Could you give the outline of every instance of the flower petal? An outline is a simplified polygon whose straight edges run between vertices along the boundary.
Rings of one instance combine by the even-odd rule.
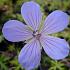
[[[33,28],[34,31],[35,29],[35,32],[38,28],[42,18],[42,14],[40,10],[40,6],[36,3],[32,1],[31,2],[27,2],[22,5],[21,9],[21,13],[26,23]]]
[[[15,20],[11,20],[7,21],[4,25],[2,30],[3,34],[3,36],[8,40],[14,42],[22,41],[32,38],[32,32],[27,29],[26,24],[25,26],[22,22]]]
[[[69,50],[69,46],[67,42],[63,39],[58,38],[50,36],[44,37],[46,36],[42,37],[41,38],[41,43],[46,53],[47,55],[48,53],[48,56],[55,60],[59,60],[65,58],[67,55],[68,57]]]
[[[22,66],[23,67],[27,70],[32,70],[34,68],[38,67],[38,66],[40,63],[41,58],[41,54],[40,45],[38,40],[33,39],[27,43],[22,49],[19,55],[18,60],[19,62]]]
[[[66,28],[69,22],[69,18],[67,14],[59,10],[57,10],[53,12],[46,18],[43,29],[42,28],[42,32],[49,34],[55,33],[61,31],[65,28]]]

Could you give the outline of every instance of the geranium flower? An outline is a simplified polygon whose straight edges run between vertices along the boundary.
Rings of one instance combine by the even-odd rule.
[[[17,42],[26,40],[28,42],[22,49],[18,57],[18,60],[19,62],[22,66],[23,67],[27,70],[30,70],[35,68],[38,67],[39,63],[40,65],[41,55],[41,49],[43,48],[46,54],[51,58],[55,60],[59,60],[65,58],[67,55],[68,57],[69,50],[69,46],[67,42],[63,39],[62,39],[48,35],[54,33],[61,31],[65,28],[66,28],[69,22],[69,18],[67,14],[59,10],[57,10],[53,12],[45,19],[44,24],[42,22],[41,24],[42,18],[42,14],[40,8],[40,6],[36,3],[32,1],[31,2],[27,2],[22,5],[21,10],[22,17],[23,17],[27,25],[25,25],[21,22],[17,20],[10,20],[5,23],[3,29],[2,28],[3,35],[7,40],[13,42]],[[44,25],[41,27],[42,23]]]

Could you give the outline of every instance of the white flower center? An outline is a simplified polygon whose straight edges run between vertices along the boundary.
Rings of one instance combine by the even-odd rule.
[[[33,32],[33,37],[35,37],[38,41],[40,38],[41,34],[37,32],[39,31],[37,30]]]

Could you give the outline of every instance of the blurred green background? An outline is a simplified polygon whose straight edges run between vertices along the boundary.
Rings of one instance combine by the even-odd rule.
[[[21,7],[24,2],[30,1],[32,0],[0,0],[0,70],[24,70],[20,65],[20,63],[19,65],[17,58],[18,60],[18,55],[21,49],[25,44],[24,42],[14,43],[10,42],[5,39],[4,38],[2,34],[2,28],[6,21],[8,21],[10,19],[16,19],[20,21],[24,22],[24,20],[21,15]],[[63,11],[66,12],[70,17],[70,0],[33,0],[36,2],[41,6],[41,10],[44,14],[44,18],[53,11],[58,9]],[[37,68],[34,70],[70,70],[70,53],[68,57],[64,59],[59,61],[55,61],[51,59],[42,51],[41,65]],[[66,39],[66,40],[70,45],[70,25],[69,23],[68,28],[67,28],[63,31],[52,35],[54,36]]]

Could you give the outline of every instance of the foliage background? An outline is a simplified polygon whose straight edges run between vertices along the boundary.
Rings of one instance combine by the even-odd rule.
[[[25,2],[30,1],[32,0],[0,0],[0,70],[24,70],[20,65],[18,62],[17,57],[18,59],[18,55],[21,49],[25,44],[24,42],[14,43],[10,42],[5,39],[4,38],[2,34],[2,28],[5,22],[11,19],[16,19],[23,22],[25,21],[23,19],[20,12],[21,10],[21,5]],[[57,9],[61,10],[65,12],[70,16],[70,0],[33,0],[36,2],[39,4],[40,4],[42,12],[44,13],[44,18],[53,11]],[[59,61],[55,61],[49,58],[43,51],[42,49],[42,56],[41,65],[37,68],[34,70],[70,70],[70,53],[68,57],[64,59]],[[54,34],[53,35],[58,37],[66,39],[70,46],[70,25],[69,23],[68,28],[67,27],[64,31]]]

